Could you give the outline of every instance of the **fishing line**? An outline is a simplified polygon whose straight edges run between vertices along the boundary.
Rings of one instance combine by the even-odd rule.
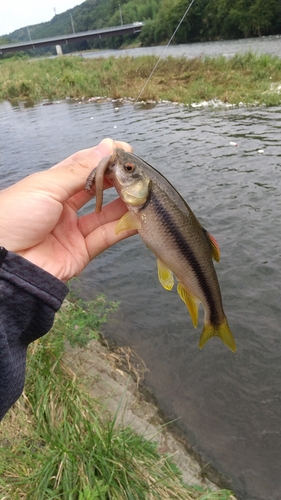
[[[191,2],[187,8],[179,23],[163,51],[156,63],[145,83],[142,88],[133,105],[133,109],[134,108],[143,92],[149,82],[151,78],[158,66],[164,55],[164,54],[172,41],[175,35],[183,21],[190,9],[195,0],[191,0]]]

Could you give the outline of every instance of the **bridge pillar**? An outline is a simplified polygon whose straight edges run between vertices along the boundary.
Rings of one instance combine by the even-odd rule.
[[[60,45],[56,45],[56,51],[58,56],[62,56],[63,55],[62,46]]]

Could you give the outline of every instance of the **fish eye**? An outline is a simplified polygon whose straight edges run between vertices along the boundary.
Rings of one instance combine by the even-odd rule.
[[[128,172],[133,172],[135,169],[135,165],[131,163],[126,163],[124,166],[125,171]]]

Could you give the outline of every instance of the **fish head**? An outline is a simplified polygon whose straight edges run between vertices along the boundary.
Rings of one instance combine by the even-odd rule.
[[[122,200],[128,205],[142,205],[147,201],[151,186],[151,180],[145,172],[145,168],[146,164],[134,154],[126,152],[120,148],[116,148],[110,156],[103,158],[95,169],[89,175],[84,189],[89,192],[95,184],[96,198],[96,212],[100,212],[102,207],[103,199],[103,185],[104,179],[107,179],[109,182],[117,191]]]
[[[86,183],[85,190],[90,191],[93,185],[95,185],[96,195],[96,212],[100,212],[102,207],[103,197],[103,185],[104,179],[107,179],[112,186],[114,186],[122,200],[128,205],[136,206],[144,204],[149,196],[151,181],[145,171],[145,165],[140,158],[131,153],[126,152],[120,148],[116,148],[111,156],[103,158],[98,165],[90,174]]]
[[[120,196],[127,205],[141,205],[145,203],[149,195],[151,181],[145,172],[141,162],[138,157],[119,148],[115,150],[115,158],[108,166],[108,168],[105,174],[107,178],[111,181]]]

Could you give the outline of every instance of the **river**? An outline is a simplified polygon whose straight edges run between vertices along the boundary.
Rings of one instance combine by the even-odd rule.
[[[234,355],[217,339],[210,340],[201,352],[197,346],[202,327],[202,309],[198,329],[194,330],[187,310],[175,291],[166,292],[158,282],[155,259],[137,235],[122,242],[95,259],[82,274],[79,286],[81,295],[88,300],[103,292],[112,300],[120,300],[120,309],[106,325],[105,334],[119,345],[129,345],[143,358],[149,370],[145,378],[145,384],[155,397],[167,419],[177,419],[176,425],[208,470],[208,463],[221,474],[240,500],[278,500],[281,496],[280,460],[281,456],[281,371],[280,298],[281,264],[280,238],[281,230],[281,182],[280,149],[281,108],[195,109],[168,104],[159,104],[154,107],[134,107],[130,104],[61,101],[49,106],[38,104],[31,108],[0,103],[1,145],[0,167],[2,188],[32,172],[48,168],[77,150],[92,146],[107,135],[131,142],[136,153],[161,171],[178,189],[202,223],[218,240],[221,250],[221,260],[216,266],[222,292],[225,311],[237,343],[237,351]],[[116,196],[113,189],[106,192],[106,202]],[[94,207],[93,201],[86,210],[91,211]]]
[[[222,40],[214,42],[195,43],[175,45],[163,46],[144,47],[123,49],[90,51],[83,52],[83,57],[89,58],[106,57],[112,56],[119,57],[131,56],[136,57],[146,55],[181,57],[187,57],[189,58],[205,56],[213,57],[223,55],[226,57],[231,57],[238,53],[244,53],[250,51],[254,53],[262,53],[280,56],[281,40],[281,35],[275,35],[275,36],[234,40]]]

